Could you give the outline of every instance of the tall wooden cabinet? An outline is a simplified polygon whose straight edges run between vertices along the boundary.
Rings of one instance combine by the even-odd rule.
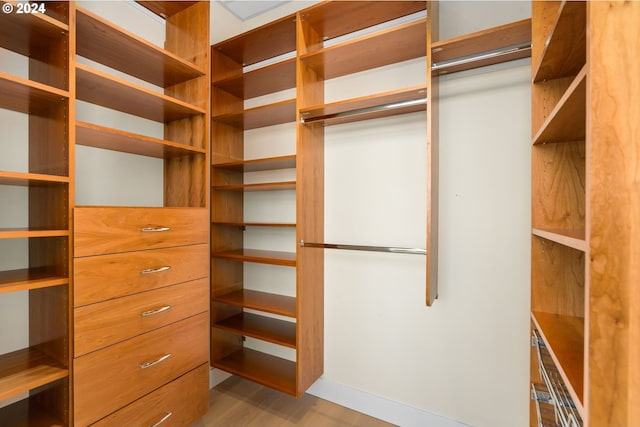
[[[76,206],[74,221],[74,359],[73,363],[74,425],[152,425],[181,426],[191,424],[205,413],[208,405],[209,251],[207,171],[209,130],[209,2],[139,2],[165,19],[165,45],[162,49],[79,6],[75,11],[77,34],[77,55],[159,87],[160,91],[146,88],[129,79],[80,63],[76,64],[76,99],[164,124],[164,139],[158,139],[92,123],[76,122],[76,144],[162,159],[164,164],[163,207],[99,206]]]
[[[25,189],[25,205],[17,208],[27,213],[16,221],[11,213],[16,207],[4,199],[1,208],[0,238],[4,253],[0,276],[0,299],[22,292],[28,293],[28,346],[0,355],[0,402],[18,401],[0,409],[0,425],[66,425],[69,421],[71,346],[69,312],[71,297],[70,267],[71,257],[71,211],[74,197],[72,127],[74,87],[69,83],[73,80],[72,54],[70,50],[74,44],[74,32],[70,25],[70,6],[65,2],[47,2],[46,9],[34,14],[19,12],[15,3],[2,1],[3,11],[0,15],[0,46],[27,62],[28,79],[4,72],[4,64],[0,66],[0,109],[28,115],[28,136],[23,140],[9,140],[5,132],[0,137],[0,142],[16,148],[16,152],[27,153],[24,166],[12,164],[0,167],[0,186],[2,190]],[[20,265],[4,266],[9,254],[24,256]]]
[[[581,425],[599,427],[640,425],[640,358],[637,350],[640,337],[637,333],[640,267],[637,247],[640,194],[635,171],[638,155],[637,98],[640,93],[637,81],[640,69],[636,54],[639,37],[640,5],[634,2],[533,2],[532,171],[532,257],[531,310],[533,347],[531,361],[532,392],[531,425]]]

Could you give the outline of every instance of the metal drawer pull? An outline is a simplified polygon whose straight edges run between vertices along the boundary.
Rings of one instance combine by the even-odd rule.
[[[164,361],[171,357],[171,355],[172,354],[168,353],[156,360],[149,362],[141,364],[140,367],[141,369],[145,369],[155,365]]]
[[[167,305],[160,308],[151,310],[145,311],[141,313],[141,317],[145,317],[161,313],[167,311],[173,307],[171,305]]]
[[[144,227],[139,230],[142,232],[162,232],[169,231],[172,229],[169,227],[157,226],[159,227]]]
[[[172,412],[168,411],[165,416],[157,422],[149,426],[150,427],[157,427],[172,416]]]
[[[171,269],[171,266],[164,266],[159,268],[153,269],[145,269],[140,271],[140,274],[144,275],[145,274],[149,274],[163,272]]]

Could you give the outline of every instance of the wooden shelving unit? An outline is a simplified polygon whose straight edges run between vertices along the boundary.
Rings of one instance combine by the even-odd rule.
[[[640,16],[638,4],[557,1],[553,2],[533,2],[532,105],[532,255],[531,312],[533,337],[552,360],[543,362],[540,357],[531,356],[531,380],[536,390],[566,389],[570,401],[555,400],[556,413],[577,425],[612,427],[638,424],[638,369],[631,350],[635,336],[629,326],[638,322],[638,315],[629,308],[640,300],[636,284],[640,273],[631,241],[638,237],[627,227],[638,220],[635,214],[619,216],[620,212],[627,212],[639,197],[632,175],[625,172],[630,153],[637,153],[637,140],[626,123],[633,117],[629,81],[639,70],[635,52],[615,48],[640,36],[636,23]],[[538,426],[536,402],[532,399],[530,425]],[[558,382],[548,381],[549,371],[557,372]]]
[[[100,149],[161,159],[164,165],[162,206],[77,206],[75,210],[74,251],[74,305],[72,312],[75,336],[73,367],[74,403],[74,424],[80,426],[92,424],[117,425],[135,413],[149,411],[149,423],[159,422],[169,411],[178,424],[190,424],[206,412],[208,399],[208,353],[209,257],[208,238],[210,113],[209,3],[204,1],[183,2],[139,2],[165,20],[165,42],[162,48],[81,7],[73,10],[77,35],[76,54],[124,75],[98,70],[97,66],[75,63],[75,99],[163,124],[165,136],[158,138],[88,122],[74,121],[76,144]],[[122,377],[123,372],[140,376],[141,360],[160,365],[153,378],[142,376],[132,380]],[[157,359],[163,350],[172,357]],[[153,90],[139,81],[154,84]],[[133,387],[122,387],[129,380]]]
[[[22,265],[0,271],[0,298],[23,291],[28,293],[28,347],[0,355],[0,405],[9,399],[18,401],[0,409],[0,423],[10,425],[70,425],[70,326],[68,318],[71,288],[70,279],[70,261],[71,211],[73,196],[73,145],[70,135],[71,91],[70,87],[72,55],[68,50],[75,36],[68,24],[70,6],[64,2],[47,3],[47,14],[2,13],[0,17],[0,47],[24,57],[28,65],[28,77],[24,78],[3,72],[0,65],[0,109],[28,115],[28,136],[23,140],[5,141],[18,147],[23,146],[28,157],[26,170],[14,169],[0,171],[0,187],[23,187],[28,223],[4,224],[0,228],[0,238],[6,246],[20,251],[20,240],[28,240],[28,254]]]
[[[298,396],[322,374],[323,275],[324,251],[313,248],[298,247],[296,254],[285,257],[269,251],[254,251],[244,246],[244,230],[251,227],[270,227],[270,232],[295,226],[297,240],[324,242],[323,220],[324,188],[324,126],[425,111],[428,125],[427,157],[430,173],[428,178],[427,305],[431,305],[437,296],[437,101],[437,81],[431,79],[440,72],[431,71],[432,55],[440,54],[440,61],[531,42],[530,19],[451,40],[437,41],[437,3],[420,1],[358,2],[326,1],[212,46],[212,297],[213,303],[211,355],[214,366]],[[326,80],[426,56],[425,84],[328,103],[324,99],[324,84]],[[296,298],[285,297],[291,306],[288,313],[274,308],[274,302],[256,303],[254,299],[273,298],[272,294],[245,290],[243,266],[246,261],[296,267]],[[265,326],[265,331],[255,332],[263,317],[250,317],[256,326],[244,327],[245,309],[284,315],[296,319],[295,363],[244,347],[242,337],[247,336],[282,345],[275,330]],[[292,122],[296,123],[296,151],[293,155],[246,160],[244,152],[245,131]],[[244,198],[251,191],[294,190],[296,194],[296,222],[266,221],[245,221],[244,216]],[[296,172],[296,182],[245,182],[244,173],[275,171],[294,168]],[[245,108],[245,100],[295,88],[296,98]],[[524,57],[530,55],[530,46],[520,46],[518,52],[467,65],[467,69]]]

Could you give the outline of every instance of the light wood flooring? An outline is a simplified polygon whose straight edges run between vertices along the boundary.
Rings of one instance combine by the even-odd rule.
[[[297,399],[254,383],[236,376],[232,376],[212,389],[210,393],[210,405],[209,412],[200,420],[195,423],[190,427],[286,427],[297,426],[320,427],[376,427],[391,426],[393,425],[308,394]]]

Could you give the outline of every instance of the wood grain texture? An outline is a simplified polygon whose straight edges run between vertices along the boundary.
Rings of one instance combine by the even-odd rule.
[[[249,313],[241,313],[223,320],[215,322],[213,326],[214,328],[226,330],[239,335],[251,337],[259,339],[295,349],[296,345],[296,327],[295,323]]]
[[[36,388],[53,382],[62,378],[67,377],[69,373],[68,369],[50,357],[33,347],[8,353],[0,356],[0,400],[7,399]]]
[[[297,398],[289,396],[234,375],[212,389],[210,397],[210,411],[201,419],[190,427],[269,426],[277,425],[283,427],[305,426],[310,427],[359,427],[363,426],[374,427],[392,426],[385,422],[350,409],[319,398],[309,394],[305,394]]]
[[[197,1],[175,0],[171,0],[169,1],[136,1],[140,4],[154,13],[163,18],[168,18],[197,3]]]
[[[296,254],[287,252],[264,250],[257,250],[245,248],[239,249],[212,253],[212,257],[216,258],[239,261],[259,263],[295,267],[296,265]]]
[[[590,310],[588,320],[589,352],[588,414],[591,426],[639,425],[640,421],[640,362],[638,346],[638,312],[640,272],[640,188],[638,184],[640,125],[637,119],[640,115],[638,100],[640,93],[640,67],[636,54],[640,49],[640,4],[636,2],[589,2],[586,7],[589,26],[587,52],[588,61],[587,103],[590,107],[587,114],[589,155],[591,160],[588,176],[590,183],[588,198],[590,210],[590,280],[588,298]]]
[[[225,79],[218,77],[212,84],[236,96],[244,99],[248,99],[296,87],[295,76],[295,58],[290,58],[280,62],[268,65],[261,68],[244,73],[240,71]]]
[[[296,317],[296,299],[292,297],[264,292],[241,289],[241,290],[224,294],[220,294],[212,295],[213,301],[236,306],[289,317]]]
[[[209,314],[203,313],[139,336],[96,352],[74,359],[75,421],[76,425],[88,425],[106,416],[185,373],[207,362],[208,358],[208,342],[201,337],[207,336]],[[141,368],[142,364],[153,362],[168,354],[172,354],[167,359],[145,369]]]
[[[170,413],[171,415],[162,423],[162,427],[182,427],[187,426],[201,418],[208,410],[209,382],[209,366],[205,364],[167,384],[140,399],[133,402],[125,407],[95,423],[92,427],[110,427],[114,426],[145,427],[151,426],[158,422]]]
[[[69,97],[68,92],[57,88],[40,83],[12,76],[5,73],[0,73],[0,107],[6,109],[27,114],[41,114],[46,115],[47,110]]]
[[[143,250],[194,244],[207,243],[208,239],[209,221],[207,209],[173,208],[131,208],[109,207],[75,207],[75,215],[74,237],[75,243],[75,256],[79,257],[137,250]],[[171,230],[156,232],[142,232],[145,227],[167,227]]]
[[[88,353],[122,341],[194,315],[208,311],[209,280],[206,278],[166,287],[97,303],[74,309],[74,356],[78,357]],[[144,315],[142,313],[163,309],[157,313]]]
[[[214,121],[222,122],[234,127],[244,130],[249,130],[264,127],[293,122],[295,120],[296,108],[295,100],[287,100],[252,108],[246,110],[213,116]]]
[[[148,291],[178,283],[186,282],[208,276],[208,262],[209,254],[208,245],[204,244],[186,246],[76,258],[74,262],[74,306],[78,307],[135,293]],[[171,267],[167,270],[155,273],[141,274],[144,270],[164,268]]]
[[[439,91],[439,79],[433,77],[431,70],[433,62],[433,42],[439,39],[439,17],[438,2],[428,1],[427,5],[426,56],[426,75],[427,109],[426,113],[427,137],[426,163],[427,167],[426,199],[427,203],[426,226],[427,233],[426,240],[426,286],[425,301],[427,306],[431,306],[438,296],[438,260],[439,246],[438,242],[439,216]]]

